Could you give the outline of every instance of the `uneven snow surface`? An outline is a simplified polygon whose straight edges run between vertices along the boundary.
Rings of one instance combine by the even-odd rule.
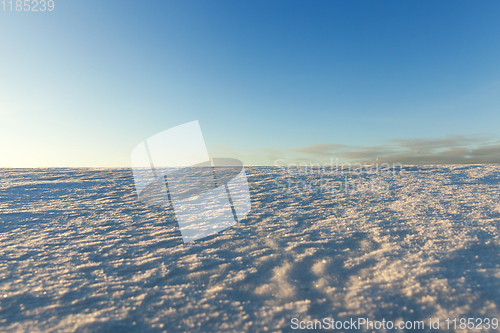
[[[339,320],[362,317],[372,320],[425,320],[425,331],[439,332],[428,328],[428,318],[460,318],[500,318],[500,165],[407,166],[397,175],[329,175],[330,180],[385,180],[389,191],[316,191],[292,186],[300,179],[305,184],[317,184],[318,174],[279,176],[280,169],[271,167],[246,167],[253,208],[247,218],[222,232],[194,242],[183,244],[172,207],[147,205],[137,201],[131,169],[0,169],[0,332],[290,332],[292,318],[304,321],[327,318]],[[291,179],[292,187],[285,190],[282,184]]]

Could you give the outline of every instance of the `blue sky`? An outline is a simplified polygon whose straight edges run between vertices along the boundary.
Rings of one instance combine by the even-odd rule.
[[[0,11],[0,167],[88,166],[93,167],[129,166],[131,150],[143,140],[166,129],[198,119],[211,157],[238,157],[247,165],[273,165],[275,158],[290,161],[327,161],[331,158],[354,162],[375,160],[408,163],[500,163],[500,1],[203,1],[55,1],[54,11],[34,12]]]

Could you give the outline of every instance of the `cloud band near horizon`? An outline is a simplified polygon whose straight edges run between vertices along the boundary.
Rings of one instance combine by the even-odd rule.
[[[342,162],[359,163],[372,163],[376,161],[380,163],[399,163],[408,165],[423,164],[481,164],[500,163],[500,141],[493,141],[487,138],[468,137],[460,135],[437,139],[395,139],[387,141],[387,144],[374,146],[358,146],[342,145],[331,143],[324,143],[288,150],[288,159],[302,162],[306,161],[320,163],[329,161],[333,158]]]

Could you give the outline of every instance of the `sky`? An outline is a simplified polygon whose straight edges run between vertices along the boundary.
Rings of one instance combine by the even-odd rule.
[[[145,139],[170,128],[195,120],[199,121],[210,157],[240,158],[246,165],[280,165],[297,161],[312,163],[334,160],[369,163],[379,161],[409,164],[464,163],[500,163],[500,1],[296,1],[292,0],[240,1],[140,1],[54,0],[54,11],[17,11],[0,5],[0,167],[129,167],[131,151]]]

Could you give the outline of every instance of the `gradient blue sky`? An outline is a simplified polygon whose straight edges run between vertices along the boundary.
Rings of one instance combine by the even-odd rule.
[[[146,138],[171,127],[194,120],[199,120],[211,157],[239,157],[247,164],[273,164],[274,159],[323,161],[331,157],[351,161],[379,158],[418,163],[500,162],[500,1],[102,1],[56,0],[53,12],[0,12],[0,167],[91,166],[130,166],[130,151]]]

